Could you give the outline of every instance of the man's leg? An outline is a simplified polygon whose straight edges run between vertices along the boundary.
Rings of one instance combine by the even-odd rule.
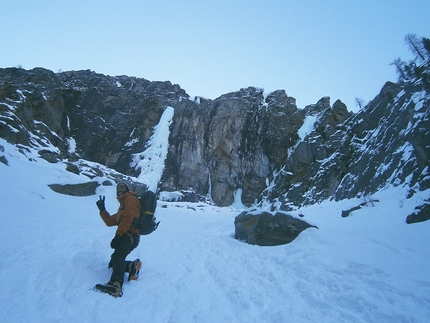
[[[131,242],[130,237],[125,233],[121,238],[117,247],[111,257],[110,263],[108,264],[112,267],[113,271],[111,277],[112,282],[116,281],[120,282],[121,286],[122,286],[124,280],[125,264],[125,260],[130,251],[131,246]]]
[[[133,234],[132,238],[132,242],[131,247],[129,253],[130,253],[139,245],[140,237],[139,235],[135,234]],[[130,273],[130,270],[132,270],[133,263],[134,263],[137,261],[141,262],[140,261],[141,260],[137,259],[134,261],[125,261],[125,272]],[[109,264],[109,268],[111,268],[111,267]],[[140,262],[140,265],[141,267],[141,263]],[[140,270],[140,267],[139,268]]]

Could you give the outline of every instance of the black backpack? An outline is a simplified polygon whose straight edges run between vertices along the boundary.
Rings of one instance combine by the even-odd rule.
[[[140,235],[147,235],[151,233],[156,230],[160,222],[156,222],[156,219],[154,215],[157,205],[157,196],[154,192],[148,190],[148,191],[144,192],[140,198],[138,197],[140,204],[140,218],[134,219],[134,228],[139,229]]]

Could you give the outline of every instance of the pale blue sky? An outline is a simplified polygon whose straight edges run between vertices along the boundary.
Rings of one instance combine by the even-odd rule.
[[[354,98],[359,97],[367,101],[374,98],[386,81],[396,81],[395,69],[389,65],[395,58],[411,59],[412,55],[404,44],[404,37],[408,32],[430,38],[430,0],[359,0],[295,0],[235,0],[198,1],[140,0],[63,0],[0,0],[0,41],[2,48],[0,55],[0,67],[21,66],[26,69],[44,67],[55,72],[88,69],[107,75],[126,75],[140,77],[153,81],[169,81],[180,85],[190,96],[201,96],[213,99],[223,94],[251,86],[263,87],[267,93],[282,88],[290,96],[295,97],[299,108],[316,103],[322,96],[330,96],[332,105],[339,98],[351,109],[355,109]]]

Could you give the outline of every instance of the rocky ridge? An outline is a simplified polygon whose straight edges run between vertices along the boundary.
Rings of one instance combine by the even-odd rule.
[[[261,207],[285,210],[330,198],[341,199],[370,194],[387,185],[410,185],[410,195],[416,190],[429,189],[429,148],[428,144],[429,114],[429,96],[419,80],[401,84],[387,83],[376,98],[357,114],[351,114],[339,99],[331,106],[329,97],[325,97],[315,104],[299,110],[294,99],[281,90],[266,95],[262,89],[251,87],[227,94],[213,100],[198,97],[190,98],[180,86],[166,82],[152,82],[144,79],[125,76],[105,76],[88,70],[56,73],[40,68],[28,71],[16,68],[0,69],[0,136],[22,148],[35,146],[41,155],[53,162],[64,160],[81,170],[80,161],[87,160],[98,163],[125,175],[137,176],[140,171],[130,166],[131,156],[143,151],[166,106],[172,106],[175,112],[170,130],[169,149],[159,190],[164,191],[192,190],[202,197],[210,193],[213,201],[219,206],[232,205],[235,191],[242,188],[242,202],[248,206],[257,202]],[[314,130],[304,138],[300,138],[299,130],[309,116],[315,119]]]

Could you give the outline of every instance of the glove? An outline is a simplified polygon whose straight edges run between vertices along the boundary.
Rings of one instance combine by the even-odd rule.
[[[120,242],[121,237],[120,235],[116,235],[112,240],[110,244],[111,248],[114,249],[119,245],[119,240]]]
[[[96,204],[100,211],[104,211],[105,209],[105,197],[104,195],[102,199],[102,197],[100,194],[99,199],[96,203]]]

